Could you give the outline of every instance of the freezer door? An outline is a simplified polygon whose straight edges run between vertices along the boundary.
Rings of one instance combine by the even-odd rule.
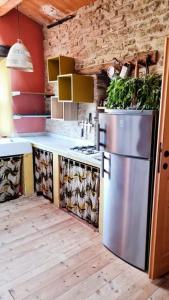
[[[129,158],[112,154],[105,153],[104,168],[105,168],[104,179],[104,207],[103,230],[103,244],[115,254],[131,264],[141,269],[145,270],[146,266],[147,224],[148,206],[149,176],[150,164],[148,160],[133,158]],[[111,163],[111,171],[110,168],[110,161]]]
[[[111,153],[115,153],[128,156],[140,157],[145,158],[149,158],[151,154],[152,133],[153,117],[153,113],[147,114],[142,113],[138,114],[125,113],[121,114],[113,114],[99,113],[99,136],[100,150],[104,150]]]

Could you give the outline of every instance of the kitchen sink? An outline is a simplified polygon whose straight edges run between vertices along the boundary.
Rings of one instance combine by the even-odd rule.
[[[31,153],[32,151],[32,147],[31,143],[30,143],[26,141],[21,141],[21,139],[17,138],[1,138],[0,141],[0,157],[6,156],[10,156],[22,154]]]

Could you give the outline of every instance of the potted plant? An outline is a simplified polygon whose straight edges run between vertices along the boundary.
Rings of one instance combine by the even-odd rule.
[[[111,109],[123,109],[146,110],[158,110],[160,101],[161,91],[161,75],[155,74],[149,74],[144,77],[138,78],[127,78],[123,79],[119,77],[115,79],[111,80],[110,84],[107,90],[108,97],[107,98],[106,108],[110,110]]]

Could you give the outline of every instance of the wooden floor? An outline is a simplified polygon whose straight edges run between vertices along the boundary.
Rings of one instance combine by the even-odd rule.
[[[23,197],[16,200],[0,204],[0,300],[19,300],[23,299],[30,300],[40,299],[47,300],[53,300],[57,299],[61,300],[102,299],[116,299],[125,300],[140,299],[138,300],[151,299],[156,300],[169,299],[169,276],[165,276],[164,278],[151,282],[146,274],[130,266],[116,257],[102,246],[99,234],[89,227],[67,213],[56,208],[42,197],[38,198],[34,197],[28,198]]]

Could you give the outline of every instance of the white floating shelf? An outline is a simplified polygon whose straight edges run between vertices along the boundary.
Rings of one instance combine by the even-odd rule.
[[[45,97],[50,97],[54,95],[52,94],[50,94],[38,92],[27,92],[17,91],[13,91],[11,92],[13,97],[17,96],[26,95],[41,95]]]
[[[48,114],[44,115],[46,114],[38,115],[27,115],[15,114],[17,115],[13,115],[13,119],[29,118],[49,118],[52,116],[50,115],[46,115]]]

